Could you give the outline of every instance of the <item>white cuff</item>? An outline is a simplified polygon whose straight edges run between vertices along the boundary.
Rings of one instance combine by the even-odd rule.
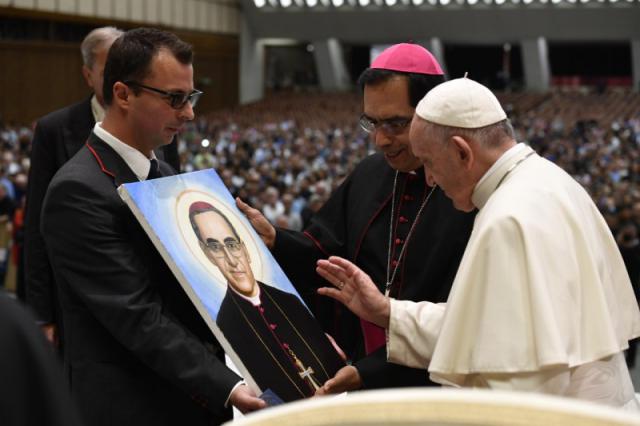
[[[389,327],[387,331],[387,353],[388,361],[415,368],[426,369],[432,356],[439,335],[447,304],[436,304],[429,302],[418,302],[390,299],[390,310]]]
[[[246,385],[246,381],[242,380],[235,384],[235,385],[231,390],[224,404],[224,407],[227,408],[229,404],[231,396],[231,395],[236,389],[237,388],[242,385]]]

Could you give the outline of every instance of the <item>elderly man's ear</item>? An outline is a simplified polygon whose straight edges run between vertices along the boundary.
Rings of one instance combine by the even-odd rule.
[[[460,136],[452,136],[451,140],[454,151],[454,159],[463,169],[468,170],[472,169],[474,158],[474,153],[469,142],[464,138]]]

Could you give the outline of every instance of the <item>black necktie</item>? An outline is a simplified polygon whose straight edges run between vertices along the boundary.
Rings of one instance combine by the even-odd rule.
[[[157,160],[158,159],[151,159],[150,162],[150,168],[147,180],[156,178],[161,177],[161,175],[159,169],[159,164]]]

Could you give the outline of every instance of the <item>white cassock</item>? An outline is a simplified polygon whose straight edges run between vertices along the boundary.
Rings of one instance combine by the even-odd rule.
[[[621,255],[606,223],[586,191],[570,176],[557,166],[536,154],[526,145],[518,144],[503,154],[477,184],[472,199],[479,209],[471,236],[446,304],[392,300],[388,340],[388,358],[390,362],[421,368],[427,365],[432,380],[446,385],[533,391],[579,398],[632,409],[639,409],[622,351],[628,347],[628,341],[640,335],[640,313]]]

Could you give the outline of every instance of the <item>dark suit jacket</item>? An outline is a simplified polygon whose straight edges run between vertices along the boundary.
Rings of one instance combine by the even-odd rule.
[[[50,344],[46,343],[41,332],[35,324],[35,319],[5,293],[0,290],[0,354],[0,423],[4,426],[79,426],[80,422],[65,385]]]
[[[339,369],[345,365],[311,314],[296,296],[259,282],[260,290],[260,299],[261,305],[257,307],[228,288],[215,321],[262,391],[270,389],[285,402],[312,396],[316,391],[298,375],[299,371],[281,345],[286,344],[306,367],[311,367],[314,371],[314,376],[319,385],[332,378]]]
[[[221,422],[231,413],[223,407],[232,388],[241,379],[220,362],[221,350],[206,325],[134,216],[118,195],[116,188],[123,183],[137,181],[137,177],[120,156],[93,133],[84,147],[60,169],[50,184],[43,206],[42,229],[58,288],[64,329],[64,359],[72,394],[87,425],[202,425]],[[169,166],[160,161],[162,175],[174,174]]]
[[[25,249],[26,295],[27,302],[35,312],[39,320],[45,322],[55,322],[55,288],[49,260],[47,256],[40,230],[40,219],[43,200],[49,184],[54,175],[70,158],[74,156],[85,143],[95,124],[91,106],[91,96],[84,100],[51,113],[38,120],[33,137],[31,151],[31,162],[28,182],[25,224]],[[179,171],[179,161],[176,141],[157,152],[159,158],[167,160],[174,169]]]
[[[26,296],[27,301],[41,321],[55,322],[55,287],[50,265],[40,230],[40,219],[43,199],[49,184],[56,171],[74,155],[85,142],[94,124],[89,97],[81,102],[48,114],[37,122],[32,142],[30,171],[29,172],[25,221],[25,250]]]

